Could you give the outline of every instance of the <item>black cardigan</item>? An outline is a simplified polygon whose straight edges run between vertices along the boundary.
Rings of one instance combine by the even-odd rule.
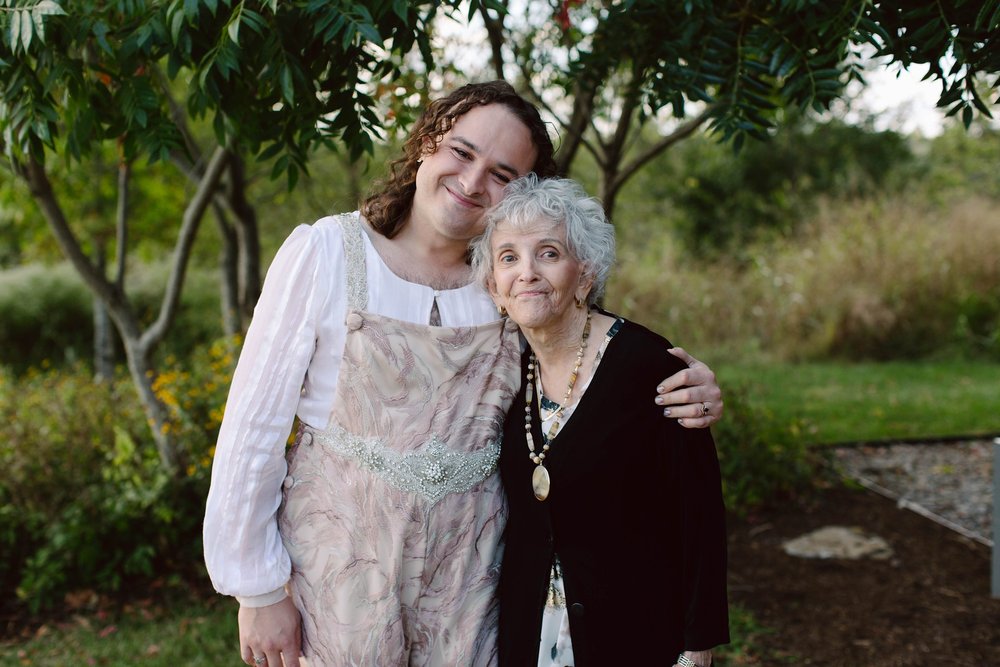
[[[543,610],[553,558],[558,553],[564,579],[576,667],[634,664],[671,664],[681,650],[704,650],[729,642],[726,582],[726,536],[719,464],[709,429],[684,429],[653,403],[655,384],[685,366],[666,351],[670,342],[637,324],[626,322],[611,341],[591,383],[574,412],[552,443],[545,462],[552,478],[549,498],[541,503],[533,495],[530,476],[536,465],[529,460],[524,431],[526,351],[522,360],[522,388],[507,416],[499,466],[510,505],[500,586],[499,662],[505,666],[536,665]],[[533,439],[541,445],[536,403]]]

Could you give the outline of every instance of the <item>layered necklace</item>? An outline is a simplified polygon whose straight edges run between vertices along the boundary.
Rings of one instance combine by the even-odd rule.
[[[532,474],[532,487],[535,497],[542,502],[548,497],[551,485],[551,479],[548,471],[543,465],[551,443],[557,434],[560,427],[559,417],[570,405],[572,394],[579,372],[590,334],[592,315],[589,310],[587,316],[574,366],[569,378],[565,396],[562,402],[546,419],[553,419],[540,451],[536,449],[532,434],[532,423],[531,408],[536,390],[536,384],[540,375],[540,365],[533,351],[529,358],[527,376],[525,412],[525,434],[530,460],[537,465]],[[540,412],[542,394],[540,386],[537,390],[539,401]]]

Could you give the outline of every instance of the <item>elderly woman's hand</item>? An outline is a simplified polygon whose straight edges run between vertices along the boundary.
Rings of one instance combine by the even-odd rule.
[[[705,651],[684,651],[678,658],[678,662],[673,665],[673,667],[691,667],[691,665],[697,665],[697,667],[709,667],[712,663],[712,650]]]
[[[664,416],[678,419],[678,423],[687,428],[705,428],[721,418],[723,409],[722,392],[716,381],[715,373],[705,364],[697,360],[679,346],[668,350],[688,365],[687,369],[678,372],[661,382],[657,389],[656,404],[664,407]]]

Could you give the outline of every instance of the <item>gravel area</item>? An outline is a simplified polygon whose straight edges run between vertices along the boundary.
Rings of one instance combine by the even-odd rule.
[[[833,459],[843,474],[880,493],[896,500],[898,505],[911,509],[982,543],[992,546],[992,490],[993,438],[954,442],[928,443],[900,443],[889,445],[861,445],[836,448]]]

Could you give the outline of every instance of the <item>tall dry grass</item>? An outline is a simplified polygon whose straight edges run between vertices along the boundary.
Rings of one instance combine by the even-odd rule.
[[[1000,357],[1000,201],[980,197],[937,202],[921,194],[847,203],[827,203],[791,237],[774,239],[747,247],[740,258],[701,263],[691,260],[671,239],[652,239],[620,248],[618,272],[608,290],[608,307],[662,332],[674,341],[720,360],[753,357],[790,360],[837,358],[893,359],[947,355]]]

